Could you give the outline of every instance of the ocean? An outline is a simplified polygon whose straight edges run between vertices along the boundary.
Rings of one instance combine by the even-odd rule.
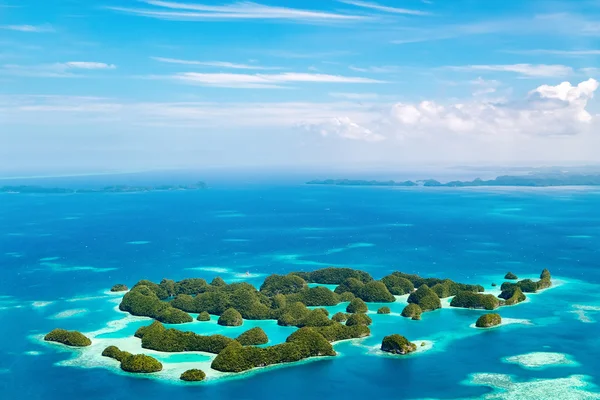
[[[333,398],[356,399],[600,399],[600,206],[600,188],[411,188],[333,187],[262,181],[258,183],[210,182],[209,190],[137,193],[51,194],[0,194],[0,397],[8,399],[122,399],[143,398],[280,399]],[[183,367],[210,365],[210,358],[203,354],[161,354],[140,349],[138,339],[130,339],[137,328],[149,324],[149,319],[131,318],[115,309],[121,297],[107,292],[115,282],[131,286],[140,279],[222,278],[229,282],[247,281],[259,287],[266,275],[318,269],[328,266],[343,266],[365,270],[378,279],[394,270],[482,285],[494,294],[492,283],[502,284],[505,272],[512,271],[521,278],[536,277],[547,267],[553,275],[554,287],[528,297],[528,302],[498,310],[508,324],[485,331],[471,326],[483,311],[448,308],[424,314],[420,322],[400,317],[405,301],[390,304],[391,315],[376,315],[377,304],[368,305],[373,322],[371,337],[335,344],[337,356],[252,371],[232,378],[215,375],[200,384],[183,384],[177,379]],[[99,343],[119,343],[158,357],[167,367],[155,376],[133,376],[120,371],[115,363],[87,350],[70,350],[40,341],[40,336],[57,327],[91,333]],[[282,342],[296,328],[280,327],[273,321],[246,321],[242,327],[228,328],[217,326],[214,316],[212,322],[183,324],[177,328],[202,333],[220,333],[232,337],[254,326],[263,326],[272,344]],[[386,356],[377,350],[383,337],[397,332],[424,347],[410,356]],[[44,180],[44,185],[78,185],[87,180]],[[343,303],[329,310],[344,310]]]

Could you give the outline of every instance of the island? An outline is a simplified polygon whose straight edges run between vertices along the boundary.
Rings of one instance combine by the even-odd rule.
[[[504,279],[509,280],[518,280],[518,277],[514,274],[512,272],[508,272],[505,276]]]
[[[181,374],[180,379],[181,380],[189,382],[197,382],[202,381],[206,378],[206,374],[202,370],[198,369],[191,369],[186,371]]]
[[[11,186],[0,186],[0,193],[25,194],[64,194],[87,193],[129,193],[146,192],[169,191],[179,191],[202,190],[207,188],[206,183],[200,181],[195,183],[187,185],[168,185],[146,186],[139,186],[121,185],[109,186],[101,188],[67,188],[47,187],[27,185]]]
[[[419,305],[414,303],[410,303],[402,310],[401,314],[403,317],[410,318],[413,320],[419,320],[421,319],[421,315],[423,311]]]
[[[70,331],[62,329],[57,328],[45,335],[44,340],[47,341],[60,343],[68,346],[75,347],[84,347],[89,346],[92,344],[91,340],[80,332],[76,331]]]
[[[417,347],[415,344],[408,341],[405,337],[398,334],[393,334],[383,338],[381,346],[381,350],[389,353],[401,355],[405,355],[416,351]]]
[[[109,346],[102,351],[102,356],[114,359],[119,362],[122,370],[133,373],[152,373],[161,371],[163,367],[161,363],[153,357],[142,354],[138,354],[134,355],[126,351],[122,351],[115,346]]]
[[[336,179],[314,180],[306,182],[306,184],[313,185],[354,186],[406,187],[496,187],[500,186],[535,187],[576,186],[600,186],[600,174],[596,173],[591,174],[583,173],[555,172],[533,172],[523,175],[512,175],[499,176],[494,179],[488,180],[483,180],[478,178],[471,181],[463,181],[457,180],[443,183],[433,179],[410,181],[398,181],[388,180],[384,181],[370,180]]]
[[[476,322],[475,326],[479,328],[488,328],[500,325],[502,321],[501,317],[499,314],[493,313],[489,313],[491,314],[485,314],[479,317]]]
[[[112,292],[121,292],[128,291],[129,289],[126,285],[122,284],[116,284],[109,290]]]
[[[403,301],[407,303],[401,313],[402,317],[420,320],[423,313],[441,312],[443,298],[453,307],[490,310],[523,302],[526,293],[552,287],[551,273],[545,268],[537,281],[529,279],[513,282],[503,282],[500,296],[484,293],[483,286],[455,282],[449,279],[422,276],[395,271],[378,280],[363,271],[346,268],[329,267],[313,271],[303,271],[268,276],[259,288],[246,282],[226,282],[218,277],[209,282],[200,278],[189,278],[178,281],[163,278],[159,283],[144,279],[137,282],[124,294],[118,307],[122,312],[151,319],[148,323],[138,327],[133,336],[139,341],[141,348],[155,352],[170,353],[200,352],[210,354],[210,369],[228,373],[237,373],[271,365],[296,362],[315,357],[335,357],[334,343],[345,340],[366,338],[371,335],[370,327],[374,322],[369,313],[369,302],[377,309],[377,314],[389,314],[385,319],[398,317],[389,306],[380,304]],[[123,371],[139,374],[158,373],[164,369],[161,362],[147,354],[133,354],[108,345],[100,355],[116,360]],[[75,347],[86,347],[92,344],[91,340],[80,332],[55,329],[45,336],[44,340]],[[290,330],[284,342],[272,342],[263,329],[255,326],[240,333],[239,327],[250,321],[266,320]],[[393,354],[408,354],[416,351],[417,346],[398,333],[384,337],[380,350]],[[201,334],[177,328],[181,324],[204,324],[211,320],[222,327],[218,334]],[[485,314],[478,319],[475,326],[488,328],[502,323],[499,314]],[[180,379],[186,381],[201,381],[208,378],[204,370],[190,369],[181,374]],[[326,307],[337,306],[332,316]],[[334,290],[318,285],[336,285]],[[98,351],[94,345],[86,351]],[[116,291],[127,286],[116,285]],[[407,295],[406,300],[397,296]]]

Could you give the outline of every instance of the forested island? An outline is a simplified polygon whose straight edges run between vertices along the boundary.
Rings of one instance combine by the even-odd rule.
[[[273,274],[267,277],[259,288],[245,282],[228,283],[218,277],[209,282],[200,278],[191,278],[178,281],[164,279],[158,283],[142,279],[127,291],[120,302],[119,309],[132,315],[153,318],[153,322],[136,330],[134,336],[141,340],[141,348],[165,353],[200,352],[213,354],[211,369],[222,372],[237,373],[276,364],[295,362],[313,357],[333,357],[337,354],[331,344],[343,340],[364,338],[371,335],[370,325],[374,322],[368,313],[377,314],[384,318],[394,318],[389,307],[379,304],[398,302],[397,296],[408,295],[401,317],[422,320],[426,314],[442,308],[441,299],[452,297],[450,307],[491,310],[513,305],[525,300],[525,295],[552,286],[550,271],[544,269],[537,281],[529,279],[502,283],[500,296],[484,293],[484,286],[454,282],[450,279],[428,278],[396,271],[376,281],[368,272],[347,268],[330,267],[309,272],[293,272],[286,275]],[[262,328],[254,327],[233,338],[221,334],[203,335],[166,326],[187,323],[206,323],[212,316],[218,316],[218,324],[224,326],[243,326],[246,320],[274,320],[278,325],[297,328],[281,343],[269,345],[269,338]],[[102,350],[102,356],[114,359],[124,371],[135,373],[154,373],[162,370],[162,364],[151,356],[123,351],[113,345]],[[47,341],[57,342],[72,347],[89,347],[94,341],[79,332],[55,329],[43,338]],[[396,355],[405,355],[416,351],[417,345],[400,335],[391,332],[382,342],[381,350]],[[477,321],[477,327],[487,328],[501,324],[500,314],[486,314]],[[183,372],[180,379],[185,381],[203,381],[206,375],[203,370],[194,369]],[[330,316],[326,306],[334,306],[345,302],[345,311]],[[308,283],[336,285],[333,291],[324,286],[310,287]],[[112,289],[127,290],[125,284],[117,284]],[[368,304],[378,304],[370,312]],[[198,314],[196,319],[189,313]]]
[[[0,193],[12,193],[35,194],[62,194],[85,193],[130,193],[143,192],[166,191],[185,191],[206,189],[207,185],[203,182],[198,182],[188,185],[168,185],[146,186],[139,186],[121,185],[109,186],[101,188],[70,188],[48,187],[24,185],[14,186],[4,186],[0,187]]]
[[[377,186],[400,187],[415,187],[419,186],[426,187],[489,187],[506,186],[529,187],[579,186],[600,186],[600,174],[579,174],[557,173],[537,173],[535,174],[508,176],[500,176],[494,179],[488,180],[483,180],[478,178],[471,181],[461,181],[457,180],[443,183],[433,179],[410,181],[392,181],[339,179],[313,180],[306,183],[313,185],[356,186]]]

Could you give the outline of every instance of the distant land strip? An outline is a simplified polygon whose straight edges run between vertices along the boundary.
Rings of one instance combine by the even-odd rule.
[[[142,186],[118,185],[95,189],[91,188],[84,188],[80,189],[70,188],[65,188],[33,186],[24,185],[18,186],[4,186],[0,187],[0,193],[18,193],[41,194],[62,194],[85,193],[129,193],[144,192],[167,191],[185,191],[206,189],[207,185],[203,182],[197,182],[190,185],[172,185]]]
[[[360,186],[414,187],[420,186],[425,187],[492,187],[507,186],[530,187],[582,186],[600,186],[600,174],[594,175],[578,175],[554,174],[552,175],[534,175],[512,176],[500,176],[491,180],[483,180],[478,178],[471,181],[454,181],[443,183],[433,179],[412,181],[395,181],[391,180],[387,181],[367,180],[336,179],[314,180],[307,182],[307,184],[314,185]]]

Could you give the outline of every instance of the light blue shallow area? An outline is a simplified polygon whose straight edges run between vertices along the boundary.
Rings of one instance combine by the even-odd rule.
[[[598,251],[600,244],[600,193],[594,190],[542,189],[408,189],[254,185],[217,187],[197,192],[67,195],[0,195],[0,318],[0,393],[7,398],[44,399],[84,398],[88,399],[175,398],[282,399],[329,398],[427,399],[502,398],[596,398],[600,381],[600,274]],[[219,275],[228,282],[247,280],[258,287],[267,274],[314,269],[333,265],[365,269],[377,279],[395,270],[482,284],[489,290],[509,270],[522,277],[537,276],[544,267],[554,274],[557,287],[529,297],[527,303],[499,309],[502,318],[527,321],[484,331],[470,327],[482,311],[446,309],[424,314],[420,322],[399,317],[404,302],[391,303],[392,315],[374,314],[382,304],[368,304],[373,323],[371,338],[335,344],[338,357],[246,374],[242,378],[195,385],[173,384],[145,378],[133,378],[105,368],[79,368],[54,365],[73,355],[38,343],[33,337],[57,327],[92,332],[126,316],[116,310],[120,296],[105,293],[115,283],[133,284],[140,279],[201,277],[209,280]],[[176,327],[202,334],[220,333],[233,338],[253,326],[263,327],[272,344],[283,342],[295,328],[280,327],[273,321],[245,321],[242,327],[222,328],[212,321],[194,322]],[[404,358],[382,356],[375,350],[384,336],[397,332],[414,341],[433,341],[433,349]],[[531,369],[502,361],[506,358],[536,352],[563,353],[576,362],[570,365]],[[130,337],[150,320],[139,320],[97,337],[107,339]],[[202,354],[158,355],[165,362],[189,363],[207,361]],[[536,392],[537,385],[562,387],[563,392]],[[332,313],[345,310],[346,303],[326,308]],[[85,310],[68,318],[70,310]],[[130,245],[143,239],[148,245]]]

